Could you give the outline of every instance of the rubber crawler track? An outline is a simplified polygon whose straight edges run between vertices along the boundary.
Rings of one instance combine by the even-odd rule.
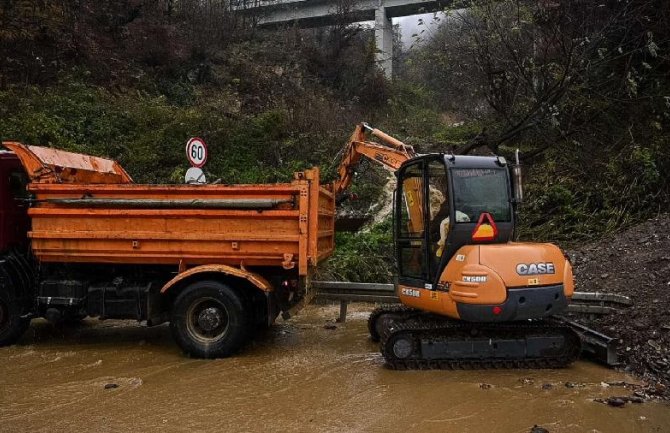
[[[401,304],[383,304],[372,311],[368,319],[367,325],[371,340],[374,342],[379,342],[381,337],[377,331],[376,324],[377,320],[384,314],[397,314],[403,317],[403,320],[408,320],[413,316],[409,313],[419,313],[419,310],[416,310]]]
[[[517,368],[521,369],[530,368],[536,369],[545,368],[563,368],[577,360],[581,349],[581,343],[578,335],[568,327],[549,320],[533,322],[507,323],[493,324],[489,323],[479,324],[468,323],[439,317],[428,320],[424,316],[419,320],[408,320],[401,323],[396,323],[384,330],[381,339],[381,352],[385,359],[387,367],[396,370],[457,369],[506,369]],[[496,358],[492,359],[451,359],[447,356],[443,359],[423,359],[418,352],[418,341],[461,340],[472,339],[472,329],[483,330],[501,337],[511,334],[517,335],[521,333],[550,335],[563,334],[566,344],[558,355],[533,358],[513,359]],[[406,358],[402,359],[397,358],[393,352],[391,343],[400,335],[410,335],[414,341],[412,354]]]

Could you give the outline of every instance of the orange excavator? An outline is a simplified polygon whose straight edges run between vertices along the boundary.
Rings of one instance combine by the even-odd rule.
[[[358,126],[345,147],[334,188],[335,194],[342,194],[352,181],[355,167],[363,157],[371,158],[396,174],[397,182],[394,198],[394,237],[397,268],[396,291],[402,305],[382,306],[371,313],[368,324],[372,340],[381,342],[381,351],[389,367],[397,369],[526,367],[533,368],[555,368],[570,365],[579,355],[581,347],[579,334],[551,317],[566,310],[574,290],[573,274],[570,262],[558,247],[552,244],[514,242],[516,208],[522,197],[520,164],[509,164],[502,156],[465,156],[449,154],[417,154],[412,147],[364,123]]]

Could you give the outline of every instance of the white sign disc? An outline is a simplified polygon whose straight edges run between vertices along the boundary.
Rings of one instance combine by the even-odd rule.
[[[188,140],[186,147],[186,154],[189,161],[192,166],[199,168],[205,165],[208,156],[207,147],[203,139],[195,137]]]
[[[196,167],[192,167],[187,170],[185,177],[185,184],[207,184],[205,175],[201,169]]]

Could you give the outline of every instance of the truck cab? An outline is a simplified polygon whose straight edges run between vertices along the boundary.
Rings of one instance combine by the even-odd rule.
[[[30,313],[33,302],[32,295],[32,288],[33,270],[26,258],[29,246],[28,237],[30,222],[27,212],[28,202],[21,199],[27,199],[29,195],[26,189],[28,178],[18,157],[12,152],[0,151],[0,346],[13,343],[27,330],[30,322],[25,316]]]
[[[17,156],[13,152],[0,151],[0,252],[4,252],[14,248],[26,248],[28,243],[27,233],[29,229],[30,221],[27,214],[28,204],[25,200],[29,197],[26,188],[28,178]]]

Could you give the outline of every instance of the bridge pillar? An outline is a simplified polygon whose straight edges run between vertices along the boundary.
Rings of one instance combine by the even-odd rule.
[[[393,31],[391,19],[388,17],[386,9],[380,2],[380,4],[375,11],[375,26],[376,56],[376,62],[387,78],[392,79],[393,42]]]

